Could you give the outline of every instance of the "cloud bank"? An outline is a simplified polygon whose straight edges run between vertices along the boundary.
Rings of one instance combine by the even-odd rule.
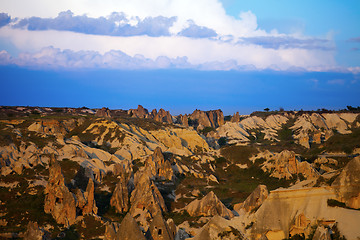
[[[336,68],[335,56],[335,45],[332,39],[298,35],[280,34],[276,30],[268,32],[258,27],[257,18],[251,11],[241,12],[237,18],[228,15],[219,0],[200,0],[196,1],[184,0],[135,0],[131,1],[89,0],[73,1],[65,0],[60,3],[50,0],[32,0],[32,6],[25,0],[14,0],[10,1],[0,0],[5,13],[0,14],[0,42],[9,42],[22,54],[18,56],[7,50],[1,64],[29,65],[25,59],[32,58],[38,66],[47,64],[62,67],[102,67],[139,69],[144,68],[158,68],[164,66],[171,68],[191,68],[213,70],[273,69],[278,70],[299,69],[311,71]],[[52,56],[50,63],[42,58],[36,58],[37,54],[46,52]],[[47,11],[40,11],[46,7]]]

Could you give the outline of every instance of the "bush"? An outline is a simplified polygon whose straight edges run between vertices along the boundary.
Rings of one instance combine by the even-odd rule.
[[[226,145],[227,144],[227,140],[226,137],[221,137],[220,139],[219,137],[218,143],[220,147],[222,147]]]

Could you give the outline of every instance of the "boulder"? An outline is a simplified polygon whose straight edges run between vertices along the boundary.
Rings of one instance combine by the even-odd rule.
[[[218,215],[222,217],[229,218],[235,217],[234,216],[234,214],[227,208],[225,206],[217,197],[214,193],[214,192],[211,191],[204,197],[200,200],[197,199],[188,204],[185,208],[185,209],[189,214],[191,216],[213,216]]]

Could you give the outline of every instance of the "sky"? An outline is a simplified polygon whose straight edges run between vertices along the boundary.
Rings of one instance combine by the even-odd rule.
[[[344,108],[348,105],[360,106],[360,2],[356,0],[341,1],[337,0],[199,0],[195,1],[185,0],[62,0],[0,0],[0,81],[4,94],[0,94],[0,105],[91,107],[103,107],[127,109],[134,108],[139,104],[150,109],[163,107],[174,114],[189,113],[196,109],[208,110],[221,108],[227,115],[237,111],[244,114],[268,107],[275,110],[281,107],[291,110],[295,109]]]

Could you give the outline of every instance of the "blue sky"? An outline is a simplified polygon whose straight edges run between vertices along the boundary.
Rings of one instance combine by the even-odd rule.
[[[237,1],[233,0],[140,0],[126,1],[98,0],[64,1],[46,0],[0,0],[0,83],[7,92],[0,97],[0,105],[86,106],[91,107],[132,108],[140,104],[151,109],[163,107],[169,109],[175,114],[192,111],[197,108],[206,109],[220,108],[229,113],[236,111],[247,113],[267,107],[274,109],[281,107],[293,109],[344,108],[348,105],[359,105],[360,57],[360,2],[355,0],[344,1],[274,0]]]

